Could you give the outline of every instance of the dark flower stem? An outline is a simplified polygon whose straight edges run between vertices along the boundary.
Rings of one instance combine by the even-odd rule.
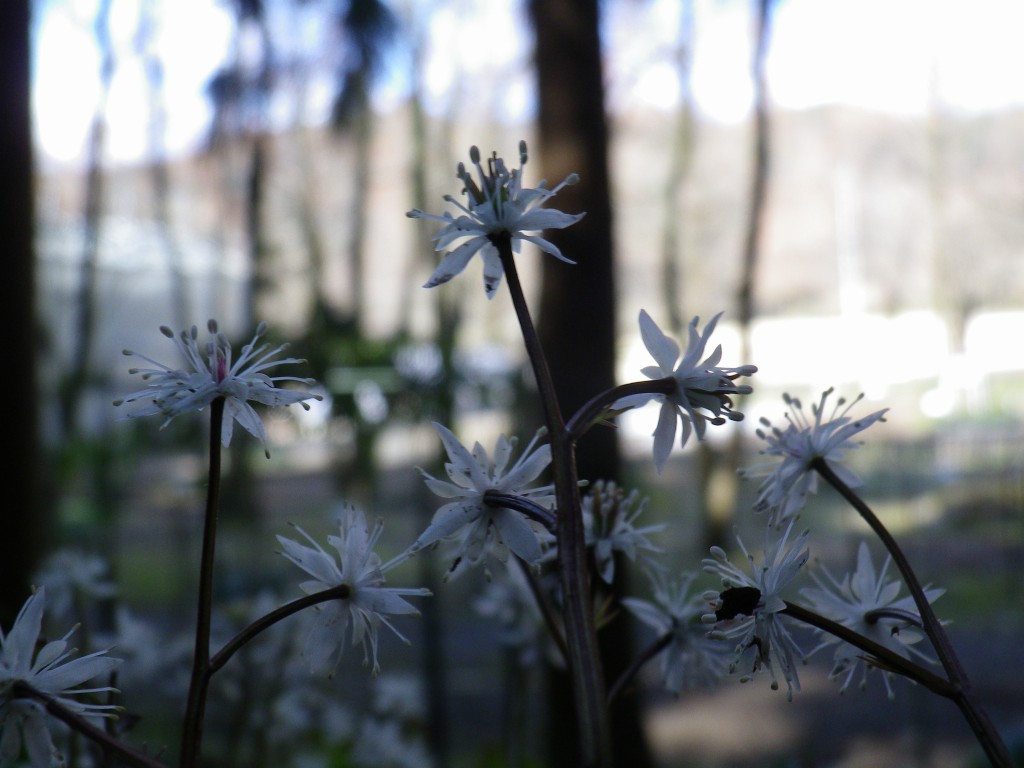
[[[813,459],[810,466],[843,497],[865,520],[889,552],[912,596],[921,618],[923,629],[928,636],[955,692],[952,697],[994,766],[1010,766],[1014,764],[1007,748],[975,695],[971,683],[956,654],[943,627],[934,612],[916,575],[895,539],[867,504],[845,483],[833,471],[821,457]]]
[[[609,690],[608,701],[610,705],[622,691],[628,683],[646,663],[654,658],[664,650],[672,642],[674,632],[668,632],[658,638],[641,652],[628,668],[624,670]]]
[[[99,745],[109,754],[115,755],[125,764],[138,768],[165,768],[164,764],[153,758],[127,746],[103,729],[98,727],[80,715],[68,709],[52,696],[29,685],[22,681],[16,681],[12,686],[12,693],[15,698],[30,698],[42,704],[48,713]]]
[[[211,677],[225,665],[235,653],[261,633],[280,621],[309,607],[332,600],[347,598],[351,596],[351,587],[346,583],[296,599],[272,611],[253,622],[243,629],[210,659],[207,668],[207,678]]]
[[[493,490],[489,490],[484,493],[483,498],[484,503],[490,507],[511,509],[521,513],[541,524],[549,533],[555,533],[557,525],[555,516],[551,511],[544,508],[527,498],[516,495],[504,494]]]
[[[904,676],[924,686],[938,695],[953,700],[957,694],[955,687],[948,681],[903,656],[844,626],[806,608],[787,601],[781,613],[828,633],[860,649],[877,661],[876,666]]]
[[[568,664],[568,651],[561,623],[557,619],[558,611],[551,597],[530,565],[523,561],[517,559],[540,611],[564,662]]]
[[[200,570],[195,643],[191,678],[183,727],[179,765],[183,768],[194,768],[199,765],[201,750],[204,711],[209,680],[210,640],[216,531],[221,479],[221,440],[225,401],[223,397],[215,398],[210,406],[209,469]]]
[[[609,721],[602,667],[594,622],[581,507],[573,442],[569,437],[559,407],[552,378],[520,284],[513,256],[510,234],[506,233],[491,238],[499,254],[528,355],[536,380],[550,440],[556,498],[559,571],[563,593],[568,661],[578,725],[582,764],[588,768],[610,768],[612,756]]]
[[[676,392],[678,383],[673,376],[660,379],[647,381],[639,381],[617,386],[596,396],[582,406],[566,425],[566,432],[569,440],[576,443],[609,409],[615,402],[623,397],[642,394],[659,394],[670,395]]]

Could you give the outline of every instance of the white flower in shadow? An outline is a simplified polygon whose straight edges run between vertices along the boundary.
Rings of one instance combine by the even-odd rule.
[[[739,475],[747,477],[763,477],[754,506],[756,512],[769,512],[771,524],[779,525],[798,515],[805,507],[808,495],[817,491],[818,475],[811,467],[813,460],[820,459],[850,488],[861,485],[860,479],[841,463],[848,451],[861,445],[850,438],[883,419],[888,409],[882,409],[859,419],[851,419],[849,412],[864,396],[859,396],[849,403],[843,398],[839,398],[829,418],[825,418],[825,402],[834,390],[830,388],[823,393],[819,402],[811,407],[813,420],[804,412],[801,401],[786,394],[784,400],[791,410],[786,413],[787,426],[784,430],[772,426],[767,419],[760,420],[765,429],[758,428],[757,435],[768,444],[760,454],[781,458],[780,462],[773,461],[741,470]]]
[[[0,757],[0,765],[14,765],[24,747],[33,768],[47,768],[62,759],[52,740],[48,725],[50,717],[41,702],[23,695],[20,686],[27,686],[53,699],[67,710],[86,717],[113,717],[118,707],[110,704],[94,704],[77,696],[115,691],[109,686],[79,688],[83,683],[111,673],[122,660],[107,656],[105,650],[74,658],[69,658],[74,651],[67,646],[72,630],[59,640],[41,643],[40,634],[45,604],[45,588],[41,588],[24,603],[10,631],[6,635],[0,630]]]
[[[346,596],[315,605],[316,618],[305,645],[304,655],[314,673],[333,672],[342,655],[346,634],[351,630],[352,646],[362,645],[365,665],[371,664],[375,675],[380,669],[377,655],[379,627],[385,625],[403,641],[409,642],[388,620],[387,615],[419,614],[418,610],[405,600],[403,596],[429,596],[431,591],[421,588],[394,588],[385,586],[384,574],[405,558],[399,557],[384,565],[374,549],[382,531],[383,523],[378,518],[372,530],[368,529],[364,514],[354,506],[345,505],[339,523],[339,536],[328,536],[328,542],[337,552],[337,558],[326,551],[302,529],[296,526],[296,530],[311,543],[311,547],[281,536],[276,537],[284,549],[282,554],[314,578],[299,585],[308,595],[335,587],[347,587]]]
[[[510,551],[528,564],[539,561],[547,534],[540,525],[516,510],[488,504],[484,497],[488,492],[521,497],[546,510],[553,501],[552,485],[530,487],[551,461],[550,445],[536,445],[543,432],[538,432],[517,460],[509,465],[516,441],[501,435],[495,445],[493,461],[478,442],[470,453],[448,428],[434,423],[449,458],[445,466],[449,480],[440,480],[421,470],[427,486],[438,496],[455,499],[436,512],[431,523],[410,548],[410,554],[444,539],[458,538],[451,574],[464,564],[477,565],[486,555],[506,564]]]
[[[899,580],[887,581],[886,576],[892,558],[887,556],[880,571],[876,571],[867,543],[861,542],[858,549],[856,570],[838,580],[823,566],[824,580],[812,571],[811,576],[818,586],[800,589],[801,595],[808,599],[816,612],[850,629],[899,655],[919,661],[932,662],[931,658],[913,646],[925,637],[919,614],[912,596],[898,597],[902,585]],[[860,669],[860,688],[866,687],[868,670],[876,668],[861,650],[828,633],[821,632],[821,644],[811,652],[834,647],[834,663],[829,675],[830,679],[843,679],[840,692],[845,692]],[[943,589],[924,589],[929,604],[944,593]],[[891,699],[894,695],[891,685],[892,673],[882,670],[887,692]]]

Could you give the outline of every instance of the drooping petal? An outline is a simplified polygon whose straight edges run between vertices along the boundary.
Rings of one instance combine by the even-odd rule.
[[[536,562],[542,555],[536,532],[523,515],[513,510],[502,509],[495,511],[492,517],[493,523],[500,533],[503,540],[510,550],[528,564]]]
[[[653,434],[654,438],[654,445],[653,452],[655,465],[657,473],[661,474],[673,447],[675,441],[677,414],[675,406],[667,400],[662,404],[657,425]]]
[[[641,310],[639,321],[641,337],[647,349],[662,370],[661,376],[670,376],[680,353],[678,344],[672,339],[664,334],[645,310]],[[654,376],[650,378],[659,378]]]
[[[444,256],[435,271],[424,285],[425,289],[438,286],[447,282],[462,272],[466,267],[470,259],[482,248],[488,243],[485,237],[478,236],[464,243]]]

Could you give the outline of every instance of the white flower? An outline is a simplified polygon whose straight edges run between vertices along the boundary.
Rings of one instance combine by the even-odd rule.
[[[397,559],[383,565],[379,556],[373,550],[382,531],[382,523],[378,518],[372,530],[368,529],[364,514],[352,505],[346,505],[342,510],[338,536],[328,536],[328,543],[337,550],[340,564],[302,529],[295,527],[313,546],[309,547],[282,536],[276,537],[285,550],[281,554],[315,578],[300,584],[302,590],[309,594],[344,585],[348,587],[348,596],[318,604],[315,608],[317,615],[305,646],[304,654],[314,673],[333,671],[342,655],[346,633],[351,626],[352,645],[362,645],[365,665],[369,663],[372,656],[373,673],[377,674],[380,668],[377,656],[379,626],[383,624],[392,630],[402,641],[409,642],[388,620],[384,614],[418,614],[418,610],[404,599],[404,595],[429,596],[429,590],[418,588],[386,588],[384,574],[402,560]]]
[[[622,552],[632,561],[636,561],[639,550],[662,552],[648,540],[647,534],[665,529],[664,523],[638,528],[634,527],[634,523],[646,506],[646,499],[641,499],[636,489],[627,495],[612,482],[597,481],[590,492],[581,500],[587,547],[592,547],[599,577],[607,584],[613,583],[615,568],[615,551]]]
[[[361,722],[352,751],[352,760],[355,765],[376,768],[431,768],[433,762],[425,745],[418,738],[405,733],[401,723],[392,719],[375,719],[367,718]]]
[[[807,546],[808,532],[803,532],[790,544],[789,539],[793,520],[783,534],[772,541],[773,528],[766,526],[764,558],[759,567],[737,534],[737,541],[749,565],[750,574],[733,565],[720,547],[711,547],[711,557],[702,561],[703,571],[720,577],[725,588],[721,593],[704,593],[716,613],[703,616],[703,622],[718,624],[710,636],[737,641],[730,672],[735,671],[747,649],[756,648],[751,675],[763,667],[768,669],[774,690],[778,688],[776,665],[787,683],[789,697],[800,687],[795,663],[797,659],[803,661],[805,656],[782,622],[781,612],[787,607],[781,593],[796,576],[808,559],[809,553]],[[750,677],[746,674],[741,680],[745,682]]]
[[[564,660],[554,642],[538,606],[538,600],[521,568],[506,568],[488,582],[481,593],[473,602],[473,607],[478,614],[495,622],[499,629],[499,642],[516,652],[519,668],[524,669],[535,667],[538,662],[546,658],[555,666],[564,665]],[[548,590],[542,579],[537,582],[541,589]]]
[[[553,502],[552,486],[529,487],[551,462],[550,445],[535,446],[543,431],[539,431],[514,464],[509,465],[515,441],[500,435],[495,447],[493,463],[480,443],[475,444],[472,453],[461,444],[452,432],[442,425],[434,423],[450,460],[444,465],[450,481],[439,480],[421,469],[426,485],[438,496],[456,499],[437,510],[429,526],[410,547],[410,554],[441,540],[460,537],[450,574],[464,563],[476,565],[488,554],[503,563],[507,562],[509,550],[527,563],[535,563],[542,555],[541,543],[546,534],[522,513],[511,509],[489,506],[484,497],[488,491],[523,497],[544,508]]]
[[[654,602],[628,597],[622,599],[622,605],[641,621],[654,629],[659,638],[672,636],[667,645],[660,653],[663,687],[678,695],[684,687],[712,684],[727,673],[728,663],[721,643],[707,637],[700,618],[703,613],[704,599],[690,592],[696,573],[683,573],[678,579],[668,579],[662,574],[649,573],[654,593]]]
[[[664,334],[646,312],[642,310],[639,319],[641,335],[645,345],[657,364],[643,368],[642,373],[652,380],[673,377],[676,381],[676,391],[670,395],[656,394],[635,395],[622,398],[614,404],[614,408],[636,407],[657,399],[662,405],[658,423],[654,433],[653,455],[658,473],[662,472],[675,440],[678,417],[682,422],[681,448],[694,430],[699,440],[703,438],[707,423],[722,424],[727,420],[740,421],[744,414],[733,410],[732,396],[752,393],[750,385],[736,385],[733,380],[741,376],[749,376],[757,371],[756,366],[746,365],[735,368],[718,367],[722,354],[721,345],[705,358],[705,347],[722,313],[715,315],[701,334],[697,332],[698,317],[694,317],[689,326],[689,345],[681,360],[677,342]]]
[[[42,567],[35,577],[34,582],[47,590],[50,616],[73,620],[80,619],[75,613],[84,609],[83,599],[102,600],[115,595],[116,587],[109,579],[109,566],[102,556],[88,554],[72,548],[64,548],[56,551],[48,556]]]
[[[188,366],[184,369],[173,368],[126,349],[123,354],[140,358],[155,367],[130,369],[129,374],[138,373],[147,384],[144,388],[116,401],[115,405],[140,401],[147,403],[127,416],[132,417],[162,415],[167,417],[161,428],[166,427],[176,416],[193,411],[201,411],[218,397],[226,398],[222,431],[222,442],[225,447],[230,444],[234,421],[262,442],[266,452],[266,433],[262,422],[248,401],[271,405],[287,405],[299,403],[308,410],[305,400],[322,398],[317,394],[278,387],[277,383],[288,381],[309,385],[315,384],[314,380],[287,376],[269,376],[264,372],[275,366],[305,362],[296,358],[273,359],[288,346],[282,345],[268,351],[269,345],[254,346],[266,330],[266,323],[260,323],[252,340],[244,346],[238,359],[233,361],[231,345],[214,320],[209,320],[208,327],[211,337],[205,345],[205,355],[200,351],[196,326],[176,336],[166,325],[159,328],[164,335],[173,340]]]
[[[784,394],[784,400],[792,410],[786,413],[788,424],[785,430],[773,427],[767,419],[760,420],[770,431],[758,428],[757,433],[769,446],[760,452],[765,455],[782,457],[780,463],[766,463],[739,471],[742,476],[767,476],[759,488],[754,507],[756,511],[769,511],[771,523],[777,525],[799,514],[806,504],[807,496],[817,491],[818,475],[811,468],[811,462],[820,458],[849,487],[861,485],[861,480],[841,463],[847,451],[858,447],[860,443],[852,441],[852,437],[883,418],[888,409],[883,409],[853,421],[848,415],[849,411],[864,395],[859,396],[847,405],[844,398],[838,399],[829,419],[823,421],[826,400],[834,390],[830,388],[824,392],[818,404],[812,406],[813,422],[804,412],[800,400]]]
[[[9,632],[5,635],[0,631],[0,756],[0,765],[7,766],[15,764],[24,747],[33,768],[46,768],[62,760],[53,743],[47,724],[49,717],[43,705],[36,700],[17,696],[16,684],[22,683],[51,697],[68,710],[80,715],[95,717],[111,717],[117,706],[91,703],[72,697],[84,694],[112,692],[111,687],[83,688],[76,687],[94,678],[109,674],[122,660],[106,656],[107,650],[72,659],[68,658],[74,651],[68,648],[67,640],[71,632],[60,639],[43,644],[37,649],[45,603],[45,588],[40,588],[23,606]]]
[[[527,160],[526,143],[520,142],[520,167],[509,171],[503,159],[494,154],[488,161],[487,172],[482,165],[479,151],[475,146],[470,148],[470,156],[479,178],[478,185],[462,163],[458,165],[457,176],[463,183],[468,200],[465,206],[448,194],[444,199],[458,208],[463,213],[455,218],[448,211],[440,216],[426,213],[417,209],[407,212],[408,217],[432,219],[446,224],[435,237],[435,250],[442,251],[457,240],[469,238],[447,253],[424,287],[431,288],[445,283],[463,271],[473,255],[479,252],[484,263],[484,286],[488,298],[493,298],[503,275],[503,268],[493,238],[506,235],[511,237],[513,251],[518,254],[522,241],[531,242],[562,261],[572,264],[554,244],[530,232],[564,228],[580,220],[584,214],[571,214],[539,207],[565,187],[578,182],[578,175],[572,174],[553,189],[545,189],[546,181],[541,181],[536,188],[523,188],[522,183],[523,168]]]
[[[822,581],[813,571],[812,577],[819,587],[801,589],[801,594],[810,601],[815,611],[904,657],[930,661],[928,657],[912,646],[926,636],[920,628],[920,618],[912,596],[898,597],[901,587],[901,581],[886,581],[886,574],[892,558],[887,557],[880,571],[876,572],[867,544],[862,541],[858,549],[857,568],[853,574],[845,574],[840,582],[823,566],[827,582]],[[822,643],[813,652],[834,645],[834,663],[829,679],[844,678],[839,692],[847,690],[859,667],[861,671],[860,687],[866,687],[868,670],[876,667],[864,658],[865,652],[823,631]],[[925,589],[925,595],[930,603],[943,594],[943,589]],[[888,695],[892,699],[891,673],[882,670]]]

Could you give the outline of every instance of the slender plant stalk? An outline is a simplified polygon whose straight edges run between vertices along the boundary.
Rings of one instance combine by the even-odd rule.
[[[135,768],[166,768],[161,762],[127,746],[113,736],[73,711],[66,708],[56,699],[50,695],[33,687],[22,681],[16,681],[12,687],[12,694],[18,698],[30,698],[42,704],[48,713],[98,744],[109,754],[117,755],[122,762]]]
[[[658,638],[640,653],[627,669],[625,669],[609,690],[608,697],[609,704],[615,700],[629,682],[647,662],[654,658],[671,643],[674,633],[668,632]]]
[[[558,611],[556,606],[548,593],[544,588],[531,566],[522,560],[517,559],[538,607],[564,662],[568,663],[568,650],[566,644],[564,632],[561,624],[557,619]]]
[[[195,644],[191,677],[182,735],[180,761],[181,768],[193,768],[199,765],[206,697],[209,683],[210,640],[216,531],[221,479],[221,440],[225,399],[219,396],[211,402],[210,411],[211,422],[209,442],[209,471],[201,556]]]
[[[616,401],[627,396],[643,394],[661,394],[670,395],[676,392],[679,385],[673,376],[661,379],[646,381],[639,381],[617,386],[594,397],[582,406],[566,424],[567,438],[573,442],[578,441],[611,407]]]
[[[955,700],[957,689],[950,682],[907,658],[840,624],[806,608],[786,601],[786,607],[780,612],[822,630],[860,649],[877,661],[876,666],[902,675],[920,684],[944,698]]]
[[[573,443],[565,429],[550,372],[523,293],[514,261],[510,235],[491,236],[499,254],[528,355],[536,380],[550,439],[556,498],[559,570],[563,592],[568,662],[573,688],[583,765],[596,768],[610,768],[612,751],[604,680],[593,615],[590,585],[585,552],[585,539]]]
[[[493,490],[489,490],[484,493],[484,502],[487,506],[497,508],[510,509],[521,513],[544,526],[548,532],[555,533],[557,526],[556,515],[531,500],[521,496],[501,493]]]
[[[352,588],[347,584],[341,584],[294,600],[270,612],[248,625],[227,643],[208,662],[206,673],[208,679],[225,665],[235,653],[261,633],[282,620],[309,607],[332,600],[350,597]]]
[[[923,628],[931,642],[955,692],[951,698],[958,707],[994,766],[1014,766],[1013,761],[1004,742],[975,695],[971,683],[956,654],[941,623],[935,614],[916,575],[895,539],[870,507],[845,483],[837,476],[823,459],[815,458],[810,466],[849,502],[868,524],[889,552],[912,596],[921,618]]]

